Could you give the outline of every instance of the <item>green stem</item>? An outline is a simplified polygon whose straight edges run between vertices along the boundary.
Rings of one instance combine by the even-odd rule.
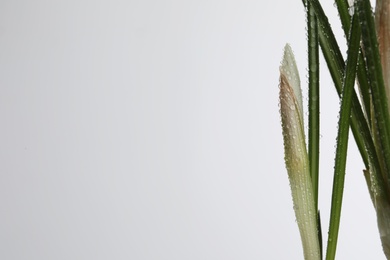
[[[308,67],[309,75],[309,99],[308,103],[309,109],[309,144],[308,148],[309,152],[310,168],[316,207],[318,209],[318,182],[319,160],[319,52],[318,37],[317,20],[314,12],[309,3],[308,6],[308,45],[309,68]]]
[[[319,89],[319,51],[318,28],[317,19],[314,10],[309,2],[307,5],[307,19],[308,23],[307,27],[308,33],[308,61],[309,83],[309,97],[308,106],[309,116],[308,127],[309,125],[308,134],[308,153],[310,165],[310,174],[312,182],[313,192],[316,212],[318,212],[318,194],[319,172],[319,139],[320,133],[319,102],[320,98]],[[317,216],[317,222],[319,241],[321,241],[321,226],[319,222],[321,220]],[[321,250],[322,252],[322,246],[320,243]]]

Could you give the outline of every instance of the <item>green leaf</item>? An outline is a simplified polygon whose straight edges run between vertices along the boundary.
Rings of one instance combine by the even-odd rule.
[[[330,221],[326,258],[328,260],[333,260],[335,257],[340,221],[342,202],[344,186],[347,150],[348,143],[349,123],[352,104],[352,98],[354,82],[355,82],[356,72],[359,51],[360,37],[360,30],[356,14],[355,16],[354,14],[352,23],[349,44],[346,71],[343,86],[343,91],[341,101],[338,135],[336,152],[335,169],[333,185],[331,209]]]
[[[364,54],[366,59],[368,78],[370,83],[370,87],[372,95],[372,102],[375,120],[374,122],[377,132],[376,136],[378,139],[377,144],[377,153],[380,158],[382,170],[388,188],[390,184],[390,125],[387,97],[383,78],[380,54],[379,53],[376,31],[374,19],[372,15],[372,9],[369,0],[357,0],[356,3],[357,10],[361,26],[362,34],[362,43]]]
[[[327,18],[318,0],[308,0],[312,5],[319,23],[319,38],[321,49],[336,88],[338,94],[341,95],[345,65],[344,60],[341,54],[339,47]],[[351,128],[359,150],[366,167],[368,167],[368,158],[367,149],[370,149],[374,147],[370,131],[366,121],[357,96],[355,92],[352,93],[352,105]]]
[[[360,52],[359,57],[358,72],[357,70],[358,80],[359,84],[358,85],[362,102],[362,106],[366,117],[368,122],[371,122],[371,112],[370,114],[371,104],[369,86],[364,58],[363,54]],[[349,11],[349,5],[347,0],[336,0],[336,4],[346,39],[348,39],[351,23],[351,17]]]

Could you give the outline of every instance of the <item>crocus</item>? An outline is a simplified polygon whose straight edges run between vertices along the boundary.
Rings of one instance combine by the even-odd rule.
[[[280,109],[284,142],[285,157],[285,161],[290,183],[296,219],[299,229],[303,247],[305,260],[316,260],[321,258],[317,227],[315,206],[309,167],[309,161],[306,147],[304,130],[302,96],[301,94],[300,81],[295,59],[290,46],[286,44],[283,60],[280,69]]]

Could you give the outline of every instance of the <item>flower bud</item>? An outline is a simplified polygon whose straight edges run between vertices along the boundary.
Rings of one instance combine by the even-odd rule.
[[[301,92],[299,76],[293,53],[289,45],[285,46],[283,60],[280,69],[280,109],[284,142],[285,156],[285,161],[290,183],[296,219],[299,229],[301,237],[305,259],[314,260],[321,259],[317,227],[317,223],[315,206],[309,167],[309,161],[306,147],[304,130],[302,97]]]

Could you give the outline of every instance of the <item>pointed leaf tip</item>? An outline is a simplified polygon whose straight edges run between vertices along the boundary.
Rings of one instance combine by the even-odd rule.
[[[289,44],[286,44],[284,50],[283,60],[282,60],[280,68],[280,74],[284,76],[286,80],[292,88],[294,92],[294,95],[297,100],[297,104],[299,108],[299,112],[302,117],[303,115],[303,110],[302,95],[300,83],[300,79],[298,69],[297,67],[295,58],[291,47]]]

